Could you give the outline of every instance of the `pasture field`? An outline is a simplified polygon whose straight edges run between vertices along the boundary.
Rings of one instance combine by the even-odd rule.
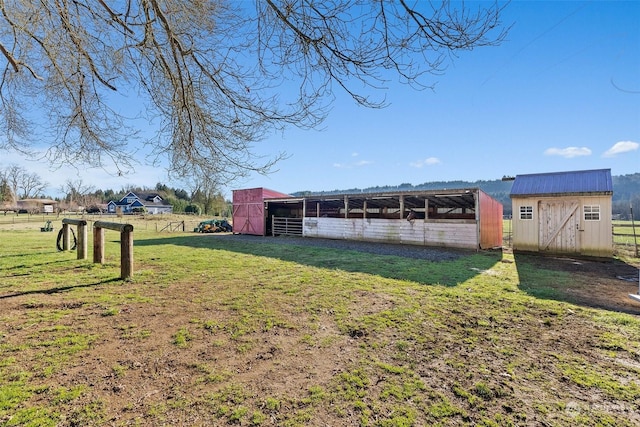
[[[617,257],[609,262],[513,254],[508,251],[458,251],[453,258],[436,261],[283,243],[284,237],[246,240],[230,234],[157,233],[155,227],[134,222],[134,276],[130,281],[119,280],[119,234],[106,230],[106,264],[100,265],[87,260],[77,260],[75,252],[58,252],[55,241],[60,222],[54,222],[55,232],[40,232],[41,222],[0,224],[0,426],[200,426],[223,425],[258,426],[519,426],[526,425],[581,426],[640,426],[640,304],[627,297],[638,292],[638,258]]]

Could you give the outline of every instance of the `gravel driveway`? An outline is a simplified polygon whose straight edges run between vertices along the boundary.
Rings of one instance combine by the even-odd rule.
[[[282,244],[289,245],[319,247],[343,250],[357,251],[381,255],[395,256],[433,261],[451,261],[475,252],[469,250],[395,244],[346,240],[327,239],[319,238],[309,238],[288,236],[268,237],[236,234],[228,236],[238,241],[259,244]]]

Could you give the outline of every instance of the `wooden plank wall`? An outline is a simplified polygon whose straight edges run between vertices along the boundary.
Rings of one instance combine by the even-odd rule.
[[[477,225],[475,220],[435,220],[431,221],[417,220],[411,222],[406,220],[369,218],[365,219],[353,218],[346,219],[340,218],[305,218],[303,228],[303,236],[308,237],[373,241],[421,245],[427,246],[450,247],[475,249],[479,248]]]
[[[487,249],[502,246],[503,232],[503,205],[482,191],[479,191],[479,210],[480,248]]]
[[[595,196],[585,197],[581,200],[583,205],[600,205],[600,221],[584,221],[584,212],[581,212],[581,229],[584,230],[580,233],[581,243],[581,254],[589,256],[608,258],[613,256],[614,249],[613,244],[612,219],[612,196],[607,195],[605,196]]]

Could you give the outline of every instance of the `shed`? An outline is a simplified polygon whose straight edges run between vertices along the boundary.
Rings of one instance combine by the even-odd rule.
[[[252,189],[233,190],[232,195],[233,210],[232,215],[232,221],[234,233],[238,234],[265,235],[267,228],[266,229],[265,198],[276,198],[290,197],[289,195],[264,188],[250,188]]]
[[[610,169],[517,175],[513,184],[510,195],[513,212],[513,250],[601,257],[611,257],[613,253],[612,218],[612,201],[613,189]]]
[[[263,212],[266,223],[263,235],[296,235],[304,237],[372,241],[430,246],[466,248],[472,249],[502,247],[502,204],[478,188],[465,189],[345,194],[315,195],[300,197],[285,197],[265,198]],[[234,197],[234,212],[238,209]]]
[[[41,199],[33,198],[31,199],[26,199],[18,200],[16,204],[19,211],[25,210],[31,213],[54,213],[58,203],[56,200],[40,198]]]

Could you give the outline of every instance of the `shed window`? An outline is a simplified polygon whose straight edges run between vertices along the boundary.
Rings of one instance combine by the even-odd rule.
[[[583,208],[584,216],[584,220],[587,221],[599,221],[600,219],[600,206],[598,205],[585,205]]]
[[[533,207],[531,206],[521,206],[520,209],[520,219],[523,220],[532,220],[533,218]]]

